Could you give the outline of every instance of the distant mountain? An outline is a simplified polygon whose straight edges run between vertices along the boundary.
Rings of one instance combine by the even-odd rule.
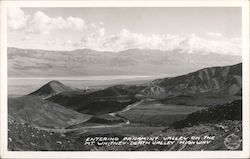
[[[87,120],[92,116],[88,115],[79,113],[70,109],[68,109],[58,104],[47,101],[40,98],[36,96],[30,96],[32,95],[28,96],[24,96],[16,98],[9,98],[8,101],[8,118],[17,121],[21,123],[28,123],[34,126],[42,127],[47,128],[65,128],[69,126],[77,124]]]
[[[30,94],[30,95],[34,95],[42,97],[44,99],[48,98],[62,92],[72,91],[73,89],[67,86],[66,86],[60,82],[58,81],[53,80],[53,81],[48,82],[48,83],[37,90],[31,93]]]
[[[186,95],[199,94],[209,92],[233,95],[241,92],[242,86],[242,63],[230,66],[218,67],[214,67],[202,69],[195,72],[184,75],[171,78],[158,79],[154,81],[146,88],[141,91],[146,96],[162,98],[167,97],[182,95]]]
[[[31,77],[76,76],[103,75],[160,75],[165,74],[168,76],[174,76],[197,70],[202,68],[214,66],[218,66],[218,61],[221,66],[238,63],[242,61],[241,56],[225,55],[213,52],[205,54],[201,52],[193,53],[184,53],[180,50],[167,51],[143,49],[131,49],[118,52],[98,51],[87,49],[81,49],[70,51],[58,51],[36,50],[30,49],[8,48],[8,73],[10,77]]]

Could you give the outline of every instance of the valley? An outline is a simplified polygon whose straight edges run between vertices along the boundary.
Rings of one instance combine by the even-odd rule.
[[[50,81],[32,92],[18,97],[9,97],[8,101],[9,139],[9,150],[87,150],[145,150],[185,150],[185,148],[194,150],[207,149],[213,147],[220,150],[225,148],[217,143],[224,136],[230,132],[234,132],[241,136],[240,131],[232,126],[236,123],[241,123],[242,103],[242,81],[241,64],[228,66],[207,68],[179,76],[162,78],[150,81],[133,83],[132,81],[128,84],[121,83],[108,85],[100,88],[72,88],[59,81],[55,80]],[[189,128],[192,135],[200,135],[209,132],[205,130],[211,129],[215,135],[221,134],[212,146],[203,147],[195,146],[190,148],[186,147],[181,148],[176,145],[162,147],[148,146],[118,146],[117,148],[104,146],[84,146],[85,139],[90,136],[117,136],[121,137],[132,136],[143,136],[182,135],[189,135],[187,131]],[[24,134],[25,133],[35,137],[28,139],[22,135],[18,137],[18,133]],[[24,140],[30,140],[34,147],[26,144]],[[228,130],[220,129],[219,125],[224,125],[221,127],[228,127]]]

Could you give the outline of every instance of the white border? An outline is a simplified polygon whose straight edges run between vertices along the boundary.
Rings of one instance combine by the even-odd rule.
[[[169,1],[158,0],[158,1],[149,0],[141,1],[107,1],[109,0],[101,1],[87,1],[1,1],[1,52],[0,56],[1,64],[0,80],[1,84],[0,86],[1,92],[0,104],[1,120],[1,139],[1,154],[0,158],[250,158],[249,149],[249,116],[249,44],[249,1],[245,0],[212,0],[208,1],[204,0],[195,0],[191,1],[187,0]],[[242,36],[243,44],[242,42],[243,72],[243,151],[188,151],[179,151],[175,152],[171,151],[163,152],[157,151],[159,152],[152,151],[122,152],[117,151],[115,152],[75,152],[64,151],[56,152],[52,151],[46,152],[35,152],[29,151],[17,152],[7,151],[7,46],[7,19],[6,8],[15,6],[22,7],[242,7]]]

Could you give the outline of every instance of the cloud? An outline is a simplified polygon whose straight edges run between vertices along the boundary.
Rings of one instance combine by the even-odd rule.
[[[104,39],[100,45],[104,49],[115,51],[118,51],[126,49],[135,48],[148,48],[155,49],[160,47],[158,46],[162,46],[164,43],[162,36],[153,34],[154,35],[149,36],[145,36],[142,34],[137,33],[133,33],[126,29],[122,29],[118,34],[112,35],[101,39]]]
[[[143,49],[158,49],[168,51],[178,50],[183,53],[204,53],[202,54],[213,53],[227,54],[240,55],[241,53],[241,45],[240,38],[217,38],[219,34],[213,38],[211,37],[207,39],[199,37],[195,34],[191,34],[186,36],[182,36],[167,34],[154,34],[146,36],[147,35],[132,32],[127,29],[123,29],[116,34],[110,35],[105,35],[105,30],[104,28],[98,29],[94,32],[90,34],[85,34],[82,38],[80,43],[78,42],[72,45],[79,47],[88,48],[103,51],[119,51],[136,48]]]
[[[64,40],[62,44],[64,46],[72,46],[73,42],[70,40]]]
[[[32,37],[28,35],[24,36],[21,40],[23,41],[27,41],[32,40]]]
[[[32,15],[26,15],[22,9],[20,8],[10,8],[12,9],[8,9],[8,27],[14,30],[23,29],[27,32],[30,33],[35,33],[48,34],[54,31],[58,30],[67,29],[79,31],[83,30],[85,27],[85,22],[83,19],[76,17],[71,17],[71,16],[66,18],[58,17],[51,17],[40,11],[38,11]]]
[[[100,23],[93,23],[89,24],[90,27],[95,28],[99,28],[103,26],[105,24],[102,22],[98,22]]]
[[[50,46],[55,45],[59,43],[59,39],[47,39],[46,41],[42,43],[42,44],[46,46]]]
[[[168,51],[177,50],[184,53],[211,53],[230,54],[241,55],[241,38],[236,37],[232,38],[228,38],[219,33],[211,32],[207,32],[205,37],[200,37],[195,34],[191,34],[186,36],[182,36],[169,34],[154,34],[148,35],[133,32],[125,28],[113,34],[107,34],[107,31],[102,22],[96,23],[86,24],[84,20],[78,17],[68,16],[70,17],[52,17],[39,10],[33,14],[28,15],[20,8],[8,8],[8,26],[11,30],[22,30],[26,37],[22,38],[22,41],[32,41],[36,38],[34,34],[50,34],[51,32],[55,32],[59,30],[76,31],[83,34],[81,40],[77,41],[68,39],[60,42],[46,39],[39,39],[45,46],[53,45],[69,47],[77,48],[88,48],[103,51],[119,51],[136,48],[143,49],[158,49]]]
[[[66,22],[66,26],[64,27],[68,28],[66,27],[72,28],[77,30],[81,30],[84,29],[85,25],[84,19],[83,21],[81,18],[73,17],[68,17]]]
[[[99,29],[98,30],[98,36],[103,37],[105,35],[106,29],[105,28],[101,28]]]
[[[63,50],[66,48],[71,48],[73,43],[72,40],[68,39],[51,38],[50,38],[47,39],[40,42],[41,43],[37,42],[37,43],[44,46],[58,46],[56,47],[60,46],[62,51]]]
[[[74,17],[69,17],[66,19],[59,17],[54,18],[50,17],[44,13],[40,11],[39,11],[34,14],[34,15],[28,22],[27,32],[36,33],[48,34],[52,32],[52,31],[66,29],[76,30],[80,31],[80,30],[84,29],[85,25],[85,21],[80,18]]]
[[[18,8],[10,7],[12,8],[8,8],[7,12],[8,22],[8,27],[13,30],[25,28],[23,27],[26,27],[27,21],[29,17],[28,15],[25,15],[24,11],[22,9]]]
[[[224,36],[220,33],[211,32],[207,32],[208,37],[209,36],[219,38]]]

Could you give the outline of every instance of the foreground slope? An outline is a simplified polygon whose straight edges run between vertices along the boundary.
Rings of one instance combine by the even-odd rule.
[[[22,96],[24,97],[10,98],[8,100],[8,116],[9,118],[17,121],[23,123],[29,123],[32,125],[40,127],[53,128],[62,128],[82,122],[87,120],[92,116],[88,115],[79,113],[70,109],[68,109],[60,105],[42,99],[36,96]]]
[[[117,146],[99,146],[95,145],[87,146],[82,146],[88,136],[82,135],[78,136],[64,135],[59,133],[55,133],[37,129],[33,127],[28,124],[21,124],[17,122],[13,121],[8,122],[9,133],[8,138],[8,150],[11,151],[76,151],[201,151],[228,150],[228,148],[224,145],[224,141],[227,136],[231,134],[234,134],[241,138],[242,138],[242,121],[235,121],[227,120],[222,122],[214,123],[201,124],[196,126],[190,127],[186,127],[178,130],[174,129],[168,129],[163,132],[160,132],[149,135],[150,136],[185,136],[185,137],[210,135],[211,136],[216,135],[215,140],[207,145],[201,144],[189,145],[185,145],[177,143],[173,145],[162,146],[158,145],[136,146],[127,145]],[[110,134],[105,134],[105,136],[120,136],[114,133]],[[242,150],[242,146],[241,146],[236,150]]]
[[[182,120],[174,122],[172,125],[175,128],[181,128],[200,124],[205,123],[213,123],[220,122],[226,120],[237,120],[241,121],[242,119],[242,100],[234,100],[234,101],[223,104],[216,105],[208,108],[209,109],[203,109],[199,111],[192,113],[186,116],[186,118]]]
[[[100,129],[91,135],[83,133],[68,133],[64,134],[56,132],[55,133],[44,130],[40,130],[31,126],[30,124],[17,122],[11,119],[8,120],[8,142],[8,149],[17,151],[24,150],[54,150],[95,151],[194,151],[229,150],[229,148],[224,143],[225,139],[233,135],[239,144],[234,150],[242,150],[242,120],[241,116],[242,100],[237,100],[232,102],[221,105],[217,105],[206,110],[198,111],[187,116],[187,118],[179,122],[174,123],[172,127],[167,127],[163,130],[159,131],[156,130],[149,134],[138,134],[138,132],[129,135],[124,133],[124,131],[119,131],[120,128],[114,128],[113,131],[104,131],[104,128]],[[94,137],[96,136],[118,137],[121,139],[125,136],[129,136],[133,137],[138,136],[157,137],[161,138],[174,136],[177,137],[182,136],[191,138],[193,136],[199,137],[210,136],[210,137],[214,136],[213,140],[206,144],[181,144],[181,141],[177,141],[171,145],[156,145],[152,144],[148,145],[133,145],[128,144],[124,145],[102,146],[96,144],[88,146],[88,145],[83,146],[83,145],[88,137]]]

